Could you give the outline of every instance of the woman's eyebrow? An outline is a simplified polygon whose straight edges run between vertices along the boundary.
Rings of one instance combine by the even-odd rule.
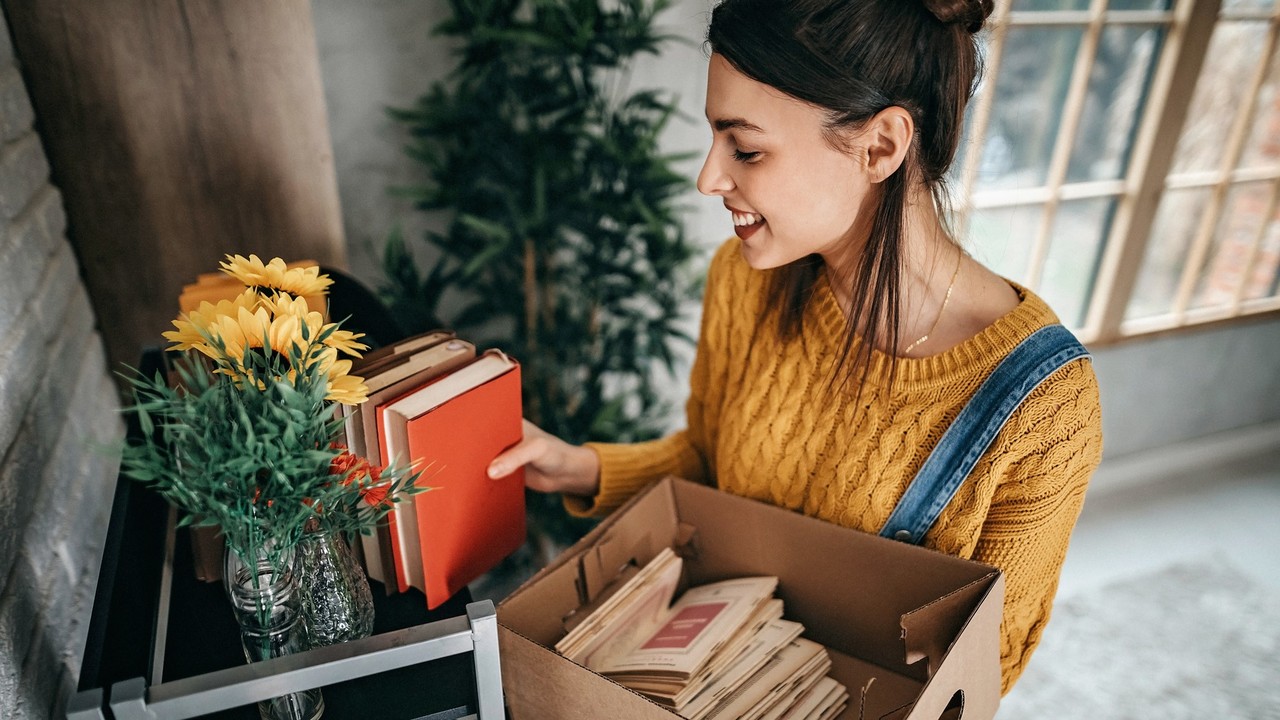
[[[764,133],[763,129],[756,125],[742,118],[725,118],[712,121],[712,126],[718,131],[722,132],[730,130],[740,130],[759,133]]]

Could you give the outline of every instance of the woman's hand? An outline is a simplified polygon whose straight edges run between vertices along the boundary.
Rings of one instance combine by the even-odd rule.
[[[521,466],[525,466],[525,479],[527,487],[540,492],[557,492],[574,495],[591,496],[597,494],[599,482],[599,458],[595,451],[585,447],[572,445],[544,431],[525,419],[523,425],[524,438],[521,442],[500,454],[489,466],[488,473],[491,478],[502,477],[511,473]]]

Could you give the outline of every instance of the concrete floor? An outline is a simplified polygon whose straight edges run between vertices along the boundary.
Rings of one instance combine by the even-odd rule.
[[[1207,560],[1228,566],[1265,587],[1280,589],[1280,424],[1273,423],[1118,460],[1104,460],[1090,488],[1063,567],[1057,602],[1096,593],[1108,585],[1154,574],[1172,565],[1200,564]],[[1037,704],[1035,692],[1054,694],[1054,689],[1020,683],[1006,699],[996,720],[1012,720]],[[1049,637],[1055,630],[1052,619],[1046,631],[1046,644],[1033,660],[1037,671],[1078,676],[1069,653],[1062,657],[1054,654]],[[1212,684],[1185,688],[1188,695],[1213,696]]]
[[[1092,483],[1064,565],[1058,597],[1064,598],[1180,562],[1213,558],[1231,565],[1261,581],[1280,588],[1280,424],[1274,423],[1115,461],[1104,461]]]

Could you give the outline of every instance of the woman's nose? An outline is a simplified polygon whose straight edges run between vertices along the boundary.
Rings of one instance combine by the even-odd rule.
[[[722,161],[717,155],[714,145],[709,151],[697,179],[697,189],[703,194],[710,196],[721,196],[726,194],[733,186],[732,180],[726,172]]]

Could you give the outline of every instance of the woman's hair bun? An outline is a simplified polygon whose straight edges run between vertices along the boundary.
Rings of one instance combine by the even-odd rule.
[[[986,18],[992,13],[994,6],[993,0],[923,0],[924,6],[940,21],[945,24],[956,24],[964,26],[968,32],[975,33],[981,30],[985,23]]]

